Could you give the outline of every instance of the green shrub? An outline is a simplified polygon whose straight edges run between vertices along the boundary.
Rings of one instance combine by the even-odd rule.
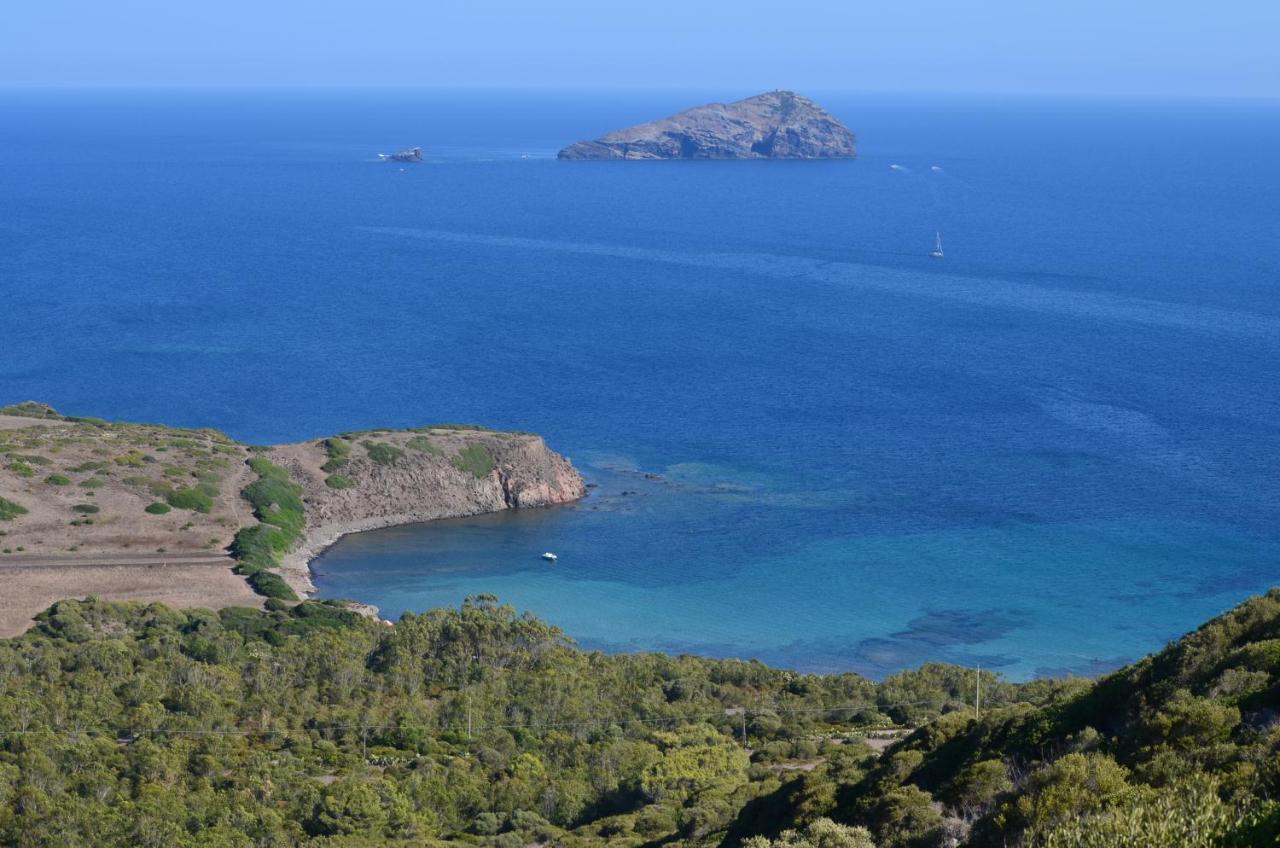
[[[351,479],[339,474],[332,474],[326,478],[325,482],[328,487],[338,490],[352,488],[356,485]]]
[[[64,475],[58,474],[54,474],[48,476],[45,480],[46,484],[57,486],[65,486],[70,485],[72,481]]]
[[[401,449],[389,444],[366,441],[362,443],[366,450],[370,459],[374,462],[383,465],[394,465],[404,453]]]
[[[322,470],[331,473],[345,466],[348,460],[350,451],[350,444],[341,438],[330,438],[323,441],[322,445],[325,449],[330,459],[322,466]]]
[[[7,466],[9,470],[20,477],[29,478],[34,475],[34,469],[28,464],[24,462],[16,461]]]
[[[443,457],[445,454],[443,450],[433,443],[429,437],[424,435],[419,435],[411,438],[407,443],[408,447],[425,452],[431,455]]]
[[[8,521],[13,519],[28,512],[26,508],[15,502],[2,497],[0,497],[0,520]]]
[[[281,556],[295,544],[302,531],[305,519],[300,487],[289,479],[287,470],[262,457],[252,457],[246,462],[259,477],[240,493],[252,506],[260,525],[241,529],[236,535],[230,551],[237,561],[236,572],[248,577],[250,586],[266,597],[284,600],[297,600],[297,596],[278,575],[269,570],[278,567]]]
[[[105,486],[105,481],[99,478],[90,478],[79,483],[79,487],[87,489],[97,489]]]
[[[165,496],[167,503],[174,508],[191,510],[203,513],[208,513],[212,510],[213,504],[212,498],[204,492],[190,488],[182,488],[170,492]]]
[[[146,459],[142,453],[136,450],[132,450],[124,454],[116,457],[113,462],[123,467],[141,467],[144,463]]]
[[[266,524],[261,524],[253,527],[244,528],[237,532],[231,547],[231,554],[237,559],[236,572],[245,575],[249,575],[259,571],[276,567],[278,563],[278,555],[287,549],[289,540],[279,529]]]
[[[259,479],[244,489],[241,494],[253,506],[255,515],[259,521],[279,527],[292,538],[300,533],[304,524],[303,505],[301,499],[301,487],[291,482],[283,468],[266,463],[269,468],[255,469],[260,475]]]
[[[154,515],[163,515],[168,513],[171,511],[171,507],[166,503],[157,501],[150,504],[145,508],[145,512]]]
[[[269,598],[284,600],[298,600],[297,595],[278,574],[264,570],[256,572],[249,576],[248,582],[257,593]]]
[[[100,510],[98,506],[91,504],[77,504],[72,507],[72,511],[81,514],[89,515],[98,513]]]
[[[452,464],[461,471],[468,472],[481,479],[489,475],[496,466],[488,449],[482,445],[476,444],[470,444],[461,449],[452,460]]]

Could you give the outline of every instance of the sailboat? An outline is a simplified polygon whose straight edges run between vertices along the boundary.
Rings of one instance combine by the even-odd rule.
[[[936,232],[936,240],[934,249],[930,252],[929,256],[936,258],[943,258],[944,256],[943,247],[940,232]]]

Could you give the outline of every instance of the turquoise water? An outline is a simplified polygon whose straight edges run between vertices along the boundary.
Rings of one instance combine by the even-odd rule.
[[[686,105],[692,94],[447,96],[385,93],[0,94],[0,398],[46,400],[69,412],[220,427],[247,441],[291,440],[362,427],[463,420],[541,432],[596,484],[580,505],[367,533],[346,538],[316,562],[321,593],[377,603],[390,616],[488,591],[557,623],[585,644],[612,650],[658,648],[880,674],[931,659],[984,664],[1014,676],[1104,669],[1143,654],[1275,580],[1279,563],[1280,297],[1276,296],[1280,106],[1251,102],[1011,100],[819,96],[861,135],[862,159],[828,163],[556,163],[558,145]],[[405,171],[373,161],[373,152],[422,143],[433,161]],[[947,259],[928,259],[935,229],[943,230]]]

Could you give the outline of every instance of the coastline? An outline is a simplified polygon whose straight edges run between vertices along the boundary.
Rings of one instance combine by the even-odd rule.
[[[301,598],[313,597],[317,591],[310,563],[345,535],[398,526],[500,512],[512,509],[542,508],[580,500],[587,493],[584,480],[568,459],[550,450],[542,438],[531,434],[498,434],[486,430],[431,430],[433,440],[451,451],[466,449],[467,445],[484,445],[494,464],[482,474],[461,470],[432,455],[414,454],[402,440],[405,434],[380,433],[380,438],[406,448],[404,455],[393,464],[383,465],[353,456],[341,469],[362,484],[354,488],[336,490],[325,484],[320,465],[326,454],[313,443],[279,446],[272,454],[290,471],[291,478],[303,486],[307,524],[298,545],[282,556],[278,573]]]
[[[532,433],[495,431],[477,425],[445,424],[400,430],[366,430],[288,444],[253,447],[217,431],[64,416],[49,406],[31,401],[0,408],[0,456],[12,457],[0,466],[0,569],[10,584],[0,611],[0,634],[20,634],[55,600],[93,595],[112,600],[166,603],[179,608],[260,605],[268,598],[289,602],[316,595],[310,562],[347,534],[407,524],[573,502],[586,495],[585,483],[573,464]]]
[[[280,574],[299,596],[307,599],[315,597],[318,589],[313,580],[312,563],[327,550],[347,535],[413,524],[423,524],[450,519],[491,514],[517,508],[544,508],[540,507],[506,507],[493,510],[482,510],[443,514],[407,514],[376,517],[346,522],[334,522],[316,527],[307,534],[298,547],[283,556],[280,568]],[[365,606],[373,606],[357,599],[347,599]],[[551,507],[558,504],[545,504]]]

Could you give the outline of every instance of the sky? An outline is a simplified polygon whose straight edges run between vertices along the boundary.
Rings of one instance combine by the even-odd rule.
[[[0,0],[0,86],[255,87],[401,86],[447,88],[799,89],[832,91],[1009,93],[1280,97],[1280,0],[791,0],[702,0],[627,2],[592,0],[449,0],[212,0]]]

